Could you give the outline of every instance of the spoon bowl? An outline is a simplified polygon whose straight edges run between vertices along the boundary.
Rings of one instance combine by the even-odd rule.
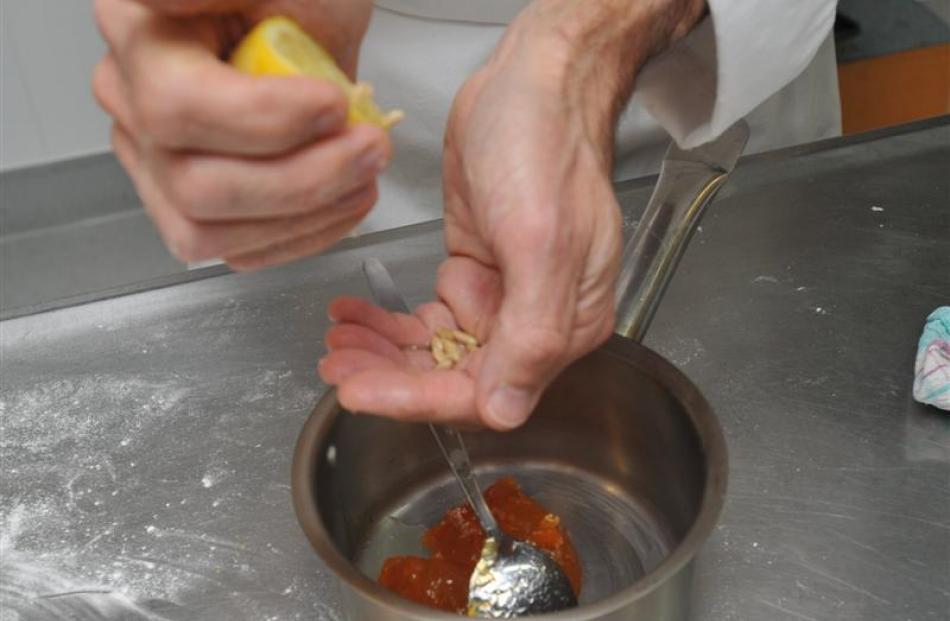
[[[499,540],[487,538],[481,558],[471,578],[470,584],[468,614],[474,617],[504,619],[566,610],[577,606],[577,601],[569,581],[557,563],[547,554],[527,542],[516,540],[501,534]]]

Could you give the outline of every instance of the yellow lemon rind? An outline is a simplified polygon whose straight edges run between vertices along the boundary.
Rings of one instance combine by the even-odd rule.
[[[383,112],[374,101],[372,85],[362,82],[354,85],[336,64],[332,56],[307,34],[296,22],[285,16],[276,16],[264,20],[255,26],[236,47],[230,58],[231,65],[240,71],[253,76],[284,76],[305,75],[334,82],[342,89],[348,100],[348,120],[350,124],[366,123],[389,129],[402,120],[404,114],[398,110]]]

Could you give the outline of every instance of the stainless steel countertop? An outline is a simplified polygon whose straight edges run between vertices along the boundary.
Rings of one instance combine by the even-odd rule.
[[[947,118],[868,139],[842,140],[746,159],[711,209],[667,294],[646,343],[678,364],[703,389],[722,421],[732,450],[730,492],[722,523],[698,560],[694,613],[696,621],[946,620],[950,611],[950,415],[912,402],[911,381],[915,347],[925,316],[950,297],[950,122]],[[289,465],[296,434],[324,387],[314,375],[330,298],[341,293],[365,294],[359,259],[373,254],[385,260],[413,303],[426,299],[441,250],[439,224],[434,223],[366,237],[319,258],[260,274],[191,273],[175,284],[12,318],[0,323],[3,386],[0,414],[0,619],[38,619],[344,619],[335,582],[310,549],[294,518],[289,497]],[[649,180],[624,184],[619,190],[629,230],[650,194]]]

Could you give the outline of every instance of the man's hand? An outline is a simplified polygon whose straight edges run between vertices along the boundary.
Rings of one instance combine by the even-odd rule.
[[[339,385],[339,399],[348,409],[398,417],[512,428],[524,423],[548,383],[569,363],[596,347],[610,336],[614,319],[614,288],[621,246],[621,220],[610,178],[613,131],[617,115],[629,95],[636,70],[645,59],[688,30],[699,17],[705,4],[692,0],[646,2],[539,0],[517,19],[485,68],[470,79],[457,97],[446,134],[444,169],[446,245],[450,256],[440,268],[437,285],[438,302],[421,307],[414,316],[391,315],[355,299],[339,299],[330,309],[336,324],[327,335],[329,354],[318,367],[324,380]],[[457,326],[473,334],[485,345],[454,371],[436,371],[423,349],[435,328]]]
[[[94,72],[94,92],[114,120],[112,140],[116,154],[132,178],[147,209],[172,252],[184,262],[223,258],[235,269],[252,269],[285,262],[325,249],[354,228],[370,210],[377,198],[376,177],[388,163],[392,149],[384,131],[369,126],[346,127],[346,98],[336,85],[304,77],[259,78],[239,73],[224,62],[227,53],[253,24],[271,14],[289,14],[335,55],[340,65],[352,76],[372,6],[369,0],[338,2],[303,2],[292,0],[96,0],[98,24],[111,50]]]

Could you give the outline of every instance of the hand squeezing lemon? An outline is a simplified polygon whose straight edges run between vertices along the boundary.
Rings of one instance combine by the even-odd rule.
[[[334,82],[342,89],[349,102],[348,120],[350,124],[366,123],[389,129],[403,118],[403,113],[399,110],[383,112],[374,101],[372,87],[366,83],[352,83],[335,62],[331,55],[307,34],[296,22],[285,16],[275,16],[262,21],[253,28],[238,45],[231,57],[231,64],[240,71],[257,76],[267,75],[278,76],[305,75]]]

